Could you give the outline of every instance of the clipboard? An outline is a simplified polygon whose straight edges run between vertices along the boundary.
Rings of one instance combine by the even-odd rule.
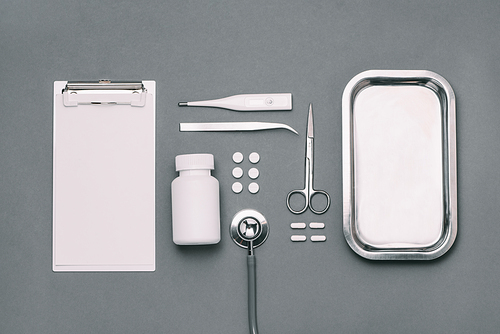
[[[155,81],[129,82],[112,82],[107,79],[96,82],[76,82],[54,81],[53,143],[53,271],[155,271]]]

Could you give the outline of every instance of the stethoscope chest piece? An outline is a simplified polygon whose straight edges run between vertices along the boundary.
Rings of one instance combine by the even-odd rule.
[[[258,211],[251,209],[244,209],[235,214],[230,225],[230,234],[234,242],[240,247],[248,249],[251,241],[253,244],[253,248],[260,246],[267,238],[269,234],[269,226],[265,217]]]

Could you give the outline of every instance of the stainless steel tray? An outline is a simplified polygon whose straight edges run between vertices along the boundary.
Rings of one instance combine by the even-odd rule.
[[[457,232],[456,132],[455,117],[455,97],[452,88],[444,78],[431,71],[370,70],[357,75],[347,85],[344,91],[342,103],[343,167],[343,228],[346,241],[356,253],[365,258],[375,260],[428,260],[437,258],[447,252],[454,242]]]

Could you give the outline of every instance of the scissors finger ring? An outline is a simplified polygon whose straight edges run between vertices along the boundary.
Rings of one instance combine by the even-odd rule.
[[[292,191],[288,193],[286,201],[287,206],[290,211],[295,214],[300,214],[306,211],[309,206],[309,200],[307,192],[304,190],[292,190]],[[295,194],[298,194],[304,197],[305,203],[302,209],[298,210],[294,210],[291,206],[290,201],[291,197]]]

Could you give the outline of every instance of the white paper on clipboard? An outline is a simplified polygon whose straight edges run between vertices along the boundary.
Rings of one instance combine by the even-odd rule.
[[[53,271],[155,271],[155,81],[142,81],[143,91],[120,89],[94,90],[90,89],[63,94],[63,90],[68,86],[66,81],[55,81],[54,86],[53,153]]]

